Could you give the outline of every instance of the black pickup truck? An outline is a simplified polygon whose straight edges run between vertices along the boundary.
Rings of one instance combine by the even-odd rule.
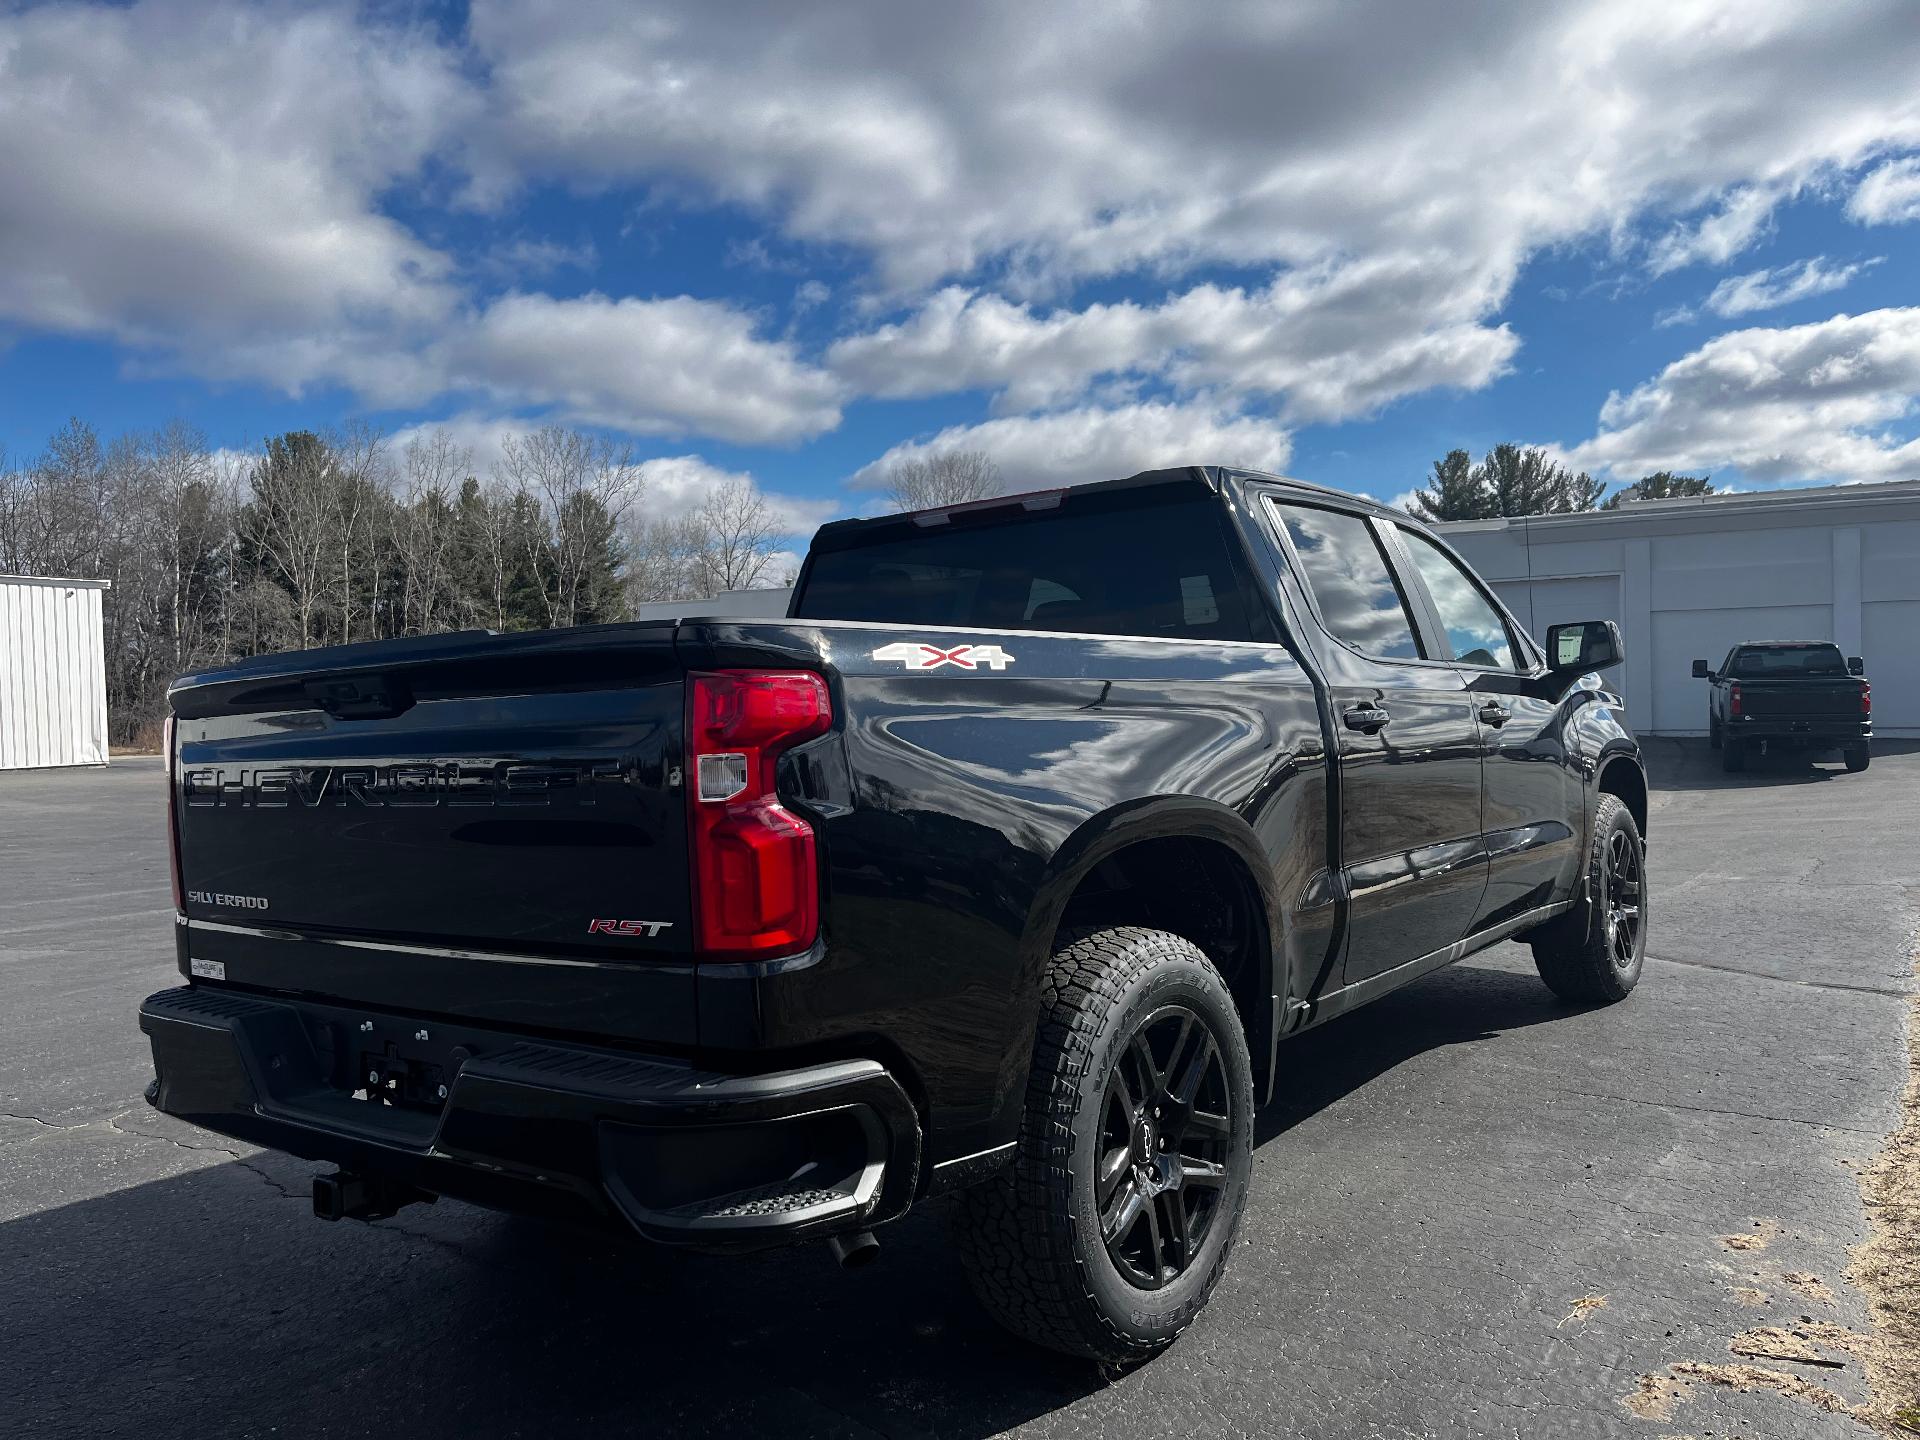
[[[1700,658],[1693,661],[1692,676],[1710,680],[1709,745],[1721,751],[1724,771],[1744,771],[1750,750],[1840,751],[1846,770],[1858,773],[1869,769],[1872,732],[1870,687],[1861,657],[1847,657],[1831,642],[1745,642],[1732,648],[1717,670]]]
[[[1224,1267],[1249,1189],[1256,1102],[1290,1086],[1282,1042],[1500,939],[1526,938],[1548,986],[1583,1004],[1623,999],[1643,968],[1647,786],[1637,745],[1595,671],[1621,659],[1610,622],[1554,627],[1543,653],[1441,541],[1400,513],[1336,492],[1230,469],[1192,468],[915,514],[828,524],[815,538],[784,620],[699,619],[514,634],[452,634],[261,658],[177,681],[168,748],[181,986],[144,1002],[158,1108],[227,1135],[339,1167],[315,1181],[319,1214],[368,1219],[442,1195],[712,1250],[821,1238],[849,1265],[875,1253],[874,1228],[951,1191],[957,1240],[988,1308],[1018,1334],[1072,1352],[1125,1361],[1161,1348],[1197,1314]]]

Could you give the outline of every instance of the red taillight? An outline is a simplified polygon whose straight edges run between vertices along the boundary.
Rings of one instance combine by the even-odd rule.
[[[1870,683],[1863,681],[1861,685],[1861,714],[1866,715],[1871,715],[1871,696]]]
[[[1742,696],[1740,686],[1736,683],[1729,686],[1729,696],[1728,701],[1730,717],[1737,718],[1742,715]]]
[[[184,911],[184,892],[177,809],[175,741],[176,735],[176,720],[171,714],[164,720],[163,737],[167,794],[167,819],[170,865],[173,900],[177,911]]]
[[[779,804],[775,783],[777,756],[790,747],[827,731],[833,715],[825,681],[812,672],[740,671],[689,675],[687,733],[691,865],[697,950],[700,958],[727,960],[766,958],[806,951],[818,934],[818,884],[815,839],[811,825]]]

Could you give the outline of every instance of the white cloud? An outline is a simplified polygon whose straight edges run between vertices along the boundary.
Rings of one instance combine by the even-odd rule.
[[[801,359],[791,342],[758,337],[752,317],[720,302],[686,297],[615,300],[596,294],[565,300],[542,295],[514,294],[495,301],[473,324],[439,348],[447,385],[483,387],[501,404],[550,407],[571,419],[643,434],[705,434],[746,443],[790,443],[832,429],[840,422],[838,382]]]
[[[1589,0],[1550,6],[1502,0],[1466,12],[1417,0],[1365,6],[987,1],[946,9],[867,0],[717,7],[694,0],[476,0],[466,28],[400,21],[401,8],[341,0],[142,0],[0,8],[0,324],[117,341],[137,371],[176,370],[297,390],[337,384],[375,408],[445,400],[661,434],[789,444],[834,428],[853,388],[923,396],[969,382],[995,391],[999,416],[1170,393],[1162,408],[1232,420],[1255,407],[1286,424],[1358,415],[1432,386],[1484,386],[1510,363],[1518,340],[1497,321],[1521,267],[1543,250],[1601,236],[1658,271],[1731,259],[1766,231],[1775,204],[1857,182],[1848,213],[1872,223],[1911,217],[1920,203],[1920,32],[1907,1]],[[513,205],[561,189],[610,192],[648,218],[715,203],[767,222],[738,255],[779,272],[832,257],[833,304],[893,321],[836,347],[832,369],[746,311],[713,298],[534,294],[540,276],[594,257],[548,241],[460,244],[443,214],[462,200],[499,207],[498,235],[540,234]],[[1159,301],[1087,304],[1086,284],[1145,279]],[[520,288],[487,304],[476,278]],[[825,298],[801,284],[795,313]]]
[[[1695,263],[1723,264],[1748,248],[1763,234],[1781,194],[1759,186],[1747,186],[1732,190],[1713,213],[1693,222],[1675,226],[1652,246],[1648,265],[1656,276]]]
[[[41,6],[0,17],[0,204],[0,317],[40,329],[105,337],[173,358],[203,375],[263,379],[290,390],[329,377],[377,391],[393,381],[367,353],[367,333],[410,332],[439,323],[453,307],[449,260],[374,207],[385,188],[415,178],[446,137],[471,120],[477,103],[456,61],[427,31],[368,18],[345,6],[241,5],[184,1],[129,6]]]
[[[841,510],[839,502],[772,493],[761,488],[750,472],[732,471],[713,464],[696,454],[648,459],[635,467],[646,487],[642,508],[647,519],[670,518],[696,511],[709,495],[724,485],[744,483],[758,490],[772,509],[783,534],[807,536]]]
[[[1626,394],[1613,393],[1601,410],[1598,434],[1569,451],[1570,463],[1622,480],[1663,469],[1697,473],[1732,466],[1761,483],[1791,480],[1861,481],[1920,477],[1920,441],[1903,436],[1897,422],[1912,421],[1920,395],[1920,308],[1895,308],[1787,328],[1739,330],[1720,336],[1666,367],[1658,376]]]
[[[1000,392],[1001,409],[1018,412],[1078,400],[1098,379],[1165,377],[1180,390],[1285,396],[1281,417],[1291,421],[1332,420],[1368,412],[1401,395],[1445,385],[1477,388],[1504,371],[1519,342],[1508,329],[1475,322],[1511,278],[1489,275],[1465,295],[1449,266],[1404,257],[1290,271],[1259,291],[1203,285],[1150,307],[1124,301],[1038,315],[1031,306],[953,286],[938,293],[907,320],[839,341],[828,351],[828,365],[866,394],[901,397],[983,388]]]
[[[1503,269],[1540,244],[1613,229],[1662,210],[1711,212],[1662,245],[1663,264],[1731,255],[1760,228],[1775,197],[1896,143],[1920,143],[1919,33],[1903,0],[1833,7],[1758,0],[1734,8],[1707,0],[1591,0],[1581,5],[1492,4],[1467,15],[1419,0],[1364,6],[1022,4],[1007,0],[932,11],[871,0],[713,7],[694,0],[662,0],[637,21],[619,0],[477,0],[471,28],[500,100],[483,146],[496,167],[603,183],[641,180],[766,211],[796,241],[852,244],[876,256],[881,285],[911,292],[995,263],[1030,285],[1154,266],[1172,273],[1202,262],[1283,266],[1393,251],[1462,255],[1468,275]]]
[[[1080,402],[1102,380],[1277,397],[1288,420],[1338,419],[1435,385],[1481,386],[1502,372],[1518,342],[1494,322],[1525,259],[1546,247],[1603,235],[1659,272],[1733,258],[1765,233],[1773,208],[1897,146],[1920,143],[1920,33],[1900,0],[1831,7],[1753,0],[1735,10],[1713,0],[1591,0],[1579,5],[1494,4],[1470,15],[1413,0],[1391,6],[1019,4],[1005,0],[934,11],[867,0],[725,8],[662,0],[637,23],[617,0],[475,0],[471,34],[490,68],[496,104],[475,148],[495,188],[517,176],[562,176],[586,186],[648,185],[654,195],[747,207],[798,247],[835,245],[872,257],[869,303],[893,304],[905,317],[835,347],[834,368],[879,394],[922,395],[977,384],[997,391],[1000,414]],[[1042,310],[1017,302],[1068,297],[1091,278],[1147,275],[1170,285],[1163,302]],[[1254,271],[1241,286],[1171,284],[1207,265]]]
[[[1722,280],[1705,300],[1706,309],[1728,318],[1782,306],[1844,288],[1858,273],[1879,261],[1875,260],[1828,267],[1824,256],[1816,256],[1788,266],[1758,270]]]
[[[543,422],[537,419],[525,420],[473,412],[463,412],[441,420],[423,422],[403,427],[387,438],[388,455],[398,459],[415,440],[427,440],[440,431],[455,445],[470,452],[473,474],[483,480],[490,476],[501,461],[505,441],[509,438],[522,436],[538,428]]]
[[[589,238],[570,245],[553,239],[520,236],[493,244],[481,257],[476,267],[481,274],[508,284],[524,283],[529,278],[545,277],[569,269],[591,272],[599,263],[597,248]]]
[[[1852,219],[1864,224],[1892,224],[1920,220],[1920,156],[1910,156],[1880,165],[1866,175],[1858,184],[1848,201],[1847,212]]]
[[[1032,416],[1002,417],[974,425],[950,427],[931,437],[896,445],[857,472],[849,482],[858,489],[882,486],[892,463],[934,451],[960,448],[985,450],[998,463],[1010,492],[1123,477],[1136,471],[1180,464],[1226,464],[1277,472],[1285,466],[1291,449],[1290,433],[1273,421],[1202,403],[1185,405],[1148,402],[1106,408],[1092,407]]]

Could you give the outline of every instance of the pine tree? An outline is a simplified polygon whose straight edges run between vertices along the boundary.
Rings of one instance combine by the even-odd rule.
[[[1411,508],[1416,515],[1431,521],[1452,521],[1490,518],[1496,513],[1486,487],[1483,473],[1474,466],[1468,451],[1457,448],[1433,463],[1433,477],[1427,488],[1414,495]]]
[[[1676,474],[1670,471],[1660,471],[1646,476],[1634,485],[1627,487],[1608,498],[1602,508],[1612,510],[1635,501],[1703,496],[1717,493],[1709,477],[1695,477]]]
[[[1416,513],[1429,520],[1446,521],[1589,511],[1597,507],[1605,486],[1585,472],[1576,473],[1553,461],[1543,448],[1500,443],[1475,466],[1465,450],[1455,449],[1433,466],[1434,476],[1427,489],[1416,493],[1413,504]]]

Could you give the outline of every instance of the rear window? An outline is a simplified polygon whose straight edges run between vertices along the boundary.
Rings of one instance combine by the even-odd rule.
[[[799,618],[938,626],[1227,640],[1256,639],[1223,517],[1210,495],[1170,501],[1124,495],[1080,498],[1070,495],[1056,509],[1037,511],[995,507],[934,528],[878,531],[873,539],[815,551],[792,613]]]
[[[1830,644],[1804,645],[1742,649],[1735,652],[1730,673],[1737,678],[1756,679],[1775,677],[1846,677],[1848,673],[1843,655],[1838,646]]]

